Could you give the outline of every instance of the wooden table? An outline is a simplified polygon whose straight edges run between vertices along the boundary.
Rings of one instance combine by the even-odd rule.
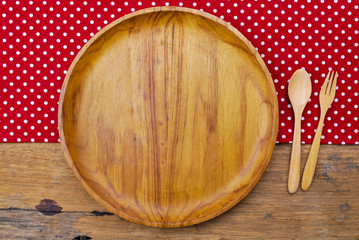
[[[210,221],[190,227],[169,229],[152,228],[129,222],[108,212],[85,191],[76,179],[65,161],[59,144],[47,143],[14,144],[13,143],[0,144],[0,239],[236,239],[240,237],[266,239],[272,238],[279,239],[307,239],[311,238],[332,239],[359,239],[359,146],[322,145],[316,172],[313,183],[308,192],[299,191],[293,195],[288,194],[286,185],[291,146],[287,144],[277,145],[267,169],[260,181],[250,194],[239,204],[224,214]],[[311,146],[305,144],[302,148],[302,169]]]

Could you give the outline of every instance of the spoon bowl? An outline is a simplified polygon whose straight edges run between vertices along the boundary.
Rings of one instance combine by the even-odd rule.
[[[293,74],[289,82],[288,91],[288,93],[292,106],[305,106],[309,99],[311,94],[312,90],[311,82],[309,74],[303,69],[299,69]]]

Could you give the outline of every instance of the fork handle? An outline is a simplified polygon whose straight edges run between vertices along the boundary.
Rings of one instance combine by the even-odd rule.
[[[303,191],[306,191],[310,187],[314,174],[318,157],[322,132],[325,114],[324,112],[321,114],[317,129],[311,148],[305,167],[302,179],[302,182],[301,187]]]

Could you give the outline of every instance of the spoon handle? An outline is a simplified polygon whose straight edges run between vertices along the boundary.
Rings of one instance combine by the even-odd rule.
[[[319,150],[322,131],[324,121],[325,113],[322,112],[321,115],[320,120],[318,124],[317,130],[314,138],[308,158],[305,167],[303,174],[302,180],[302,184],[301,186],[303,191],[306,191],[310,187],[314,174],[316,166]]]
[[[301,136],[301,114],[295,114],[294,136],[293,140],[291,157],[289,173],[288,180],[288,189],[289,193],[294,193],[297,191],[299,183],[300,173],[300,158]]]

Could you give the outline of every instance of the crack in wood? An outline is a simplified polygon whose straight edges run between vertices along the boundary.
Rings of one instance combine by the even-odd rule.
[[[95,211],[90,212],[96,216],[100,216],[111,215],[115,215],[113,213],[105,211],[99,211],[95,210]]]
[[[38,210],[34,209],[18,208],[14,207],[11,207],[7,208],[0,208],[0,211],[17,211],[34,212],[38,212]],[[74,213],[91,214],[95,214],[93,213],[97,211],[94,211],[90,212],[84,211],[63,211],[60,213]],[[106,213],[102,215],[115,215],[108,212],[103,212]],[[107,213],[109,214],[106,214]]]
[[[85,240],[92,239],[92,238],[88,236],[82,235],[83,236],[78,236],[72,239],[75,240]]]

